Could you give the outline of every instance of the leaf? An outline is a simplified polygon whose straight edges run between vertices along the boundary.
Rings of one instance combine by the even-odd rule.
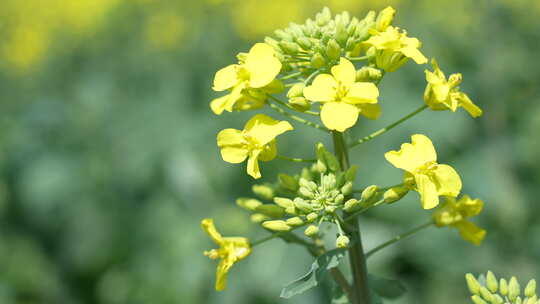
[[[280,297],[288,299],[298,294],[300,294],[318,285],[322,279],[327,270],[337,267],[340,261],[344,256],[347,248],[339,248],[327,252],[324,254],[316,258],[314,262],[312,263],[311,268],[306,274],[290,283],[282,289]]]
[[[373,290],[375,294],[383,298],[390,299],[395,299],[399,297],[405,293],[406,289],[404,285],[398,280],[382,278],[369,274],[368,278],[371,289]]]

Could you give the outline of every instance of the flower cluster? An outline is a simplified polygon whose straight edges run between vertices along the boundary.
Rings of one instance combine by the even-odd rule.
[[[465,276],[468,287],[472,295],[471,299],[474,304],[486,304],[490,303],[497,304],[540,304],[540,300],[536,293],[536,289],[537,285],[536,280],[533,279],[528,282],[523,290],[523,294],[522,295],[520,285],[516,277],[512,277],[508,280],[503,278],[497,279],[495,275],[489,270],[486,275],[481,275],[478,279],[469,273]]]

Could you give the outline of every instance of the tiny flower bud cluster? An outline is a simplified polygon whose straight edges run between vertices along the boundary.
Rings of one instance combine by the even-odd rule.
[[[488,271],[486,275],[481,275],[478,279],[468,272],[465,277],[470,293],[472,294],[471,299],[475,304],[540,304],[540,300],[536,293],[536,280],[533,279],[528,282],[523,290],[523,294],[521,294],[521,287],[516,277],[512,277],[508,280],[501,278],[499,281],[492,272]]]

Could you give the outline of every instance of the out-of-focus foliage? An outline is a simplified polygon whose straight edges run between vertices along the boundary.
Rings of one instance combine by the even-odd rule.
[[[256,238],[263,236],[234,205],[234,198],[247,194],[253,182],[239,167],[222,162],[214,139],[217,132],[226,127],[240,128],[251,113],[233,113],[215,119],[207,104],[212,97],[211,82],[214,71],[235,61],[234,55],[290,21],[301,22],[326,5],[335,11],[347,9],[356,15],[391,4],[399,10],[395,21],[424,42],[424,54],[436,56],[444,71],[464,74],[464,90],[484,109],[484,117],[473,121],[467,114],[425,112],[398,129],[354,150],[354,163],[359,163],[359,186],[400,182],[396,172],[384,160],[382,154],[415,133],[429,134],[446,164],[451,162],[464,177],[465,192],[486,202],[484,215],[479,217],[479,224],[489,232],[481,248],[463,242],[455,232],[431,229],[369,260],[372,273],[404,280],[410,293],[398,303],[460,303],[468,300],[462,277],[465,272],[479,273],[490,269],[503,276],[538,277],[540,253],[539,191],[540,175],[540,102],[540,62],[536,59],[540,43],[540,3],[525,0],[475,1],[373,1],[257,1],[209,0],[205,1],[125,0],[2,0],[0,6],[0,303],[275,303],[281,287],[308,269],[312,261],[300,248],[286,247],[277,241],[262,245],[230,274],[229,290],[219,294],[213,291],[214,266],[201,253],[211,244],[199,227],[201,217],[215,217],[218,228],[228,235],[241,234]],[[353,133],[358,137],[393,121],[423,103],[424,68],[411,65],[383,80],[381,102],[384,115],[376,122],[363,122]],[[367,249],[406,229],[426,220],[430,214],[420,209],[416,197],[410,193],[408,201],[369,212],[361,218]],[[297,132],[282,141],[283,155],[310,156],[317,136],[298,125]],[[319,289],[295,299],[295,303],[328,303],[328,296]],[[301,166],[282,163],[283,170],[292,173]],[[266,176],[273,181],[277,171],[267,167]]]

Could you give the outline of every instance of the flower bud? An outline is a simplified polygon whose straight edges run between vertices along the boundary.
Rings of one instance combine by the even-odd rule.
[[[489,304],[477,295],[473,295],[471,298],[474,303],[475,304]]]
[[[363,190],[361,194],[361,202],[370,202],[376,195],[379,189],[380,188],[376,185],[370,185]]]
[[[306,98],[302,97],[294,97],[289,99],[289,104],[296,110],[300,112],[304,112],[310,109],[311,108],[311,104]]]
[[[353,185],[352,182],[348,181],[341,187],[341,193],[346,196],[347,195],[351,194],[353,189]]]
[[[289,226],[300,226],[304,224],[304,221],[299,217],[294,217],[287,219],[286,222]]]
[[[255,211],[258,206],[262,205],[262,201],[261,203],[259,200],[251,198],[239,198],[236,200],[236,204],[240,207],[249,211]]]
[[[508,283],[505,278],[501,278],[499,282],[499,291],[502,296],[507,296],[508,294]]]
[[[319,231],[319,228],[317,226],[313,225],[310,225],[305,229],[304,234],[309,237],[312,237],[317,235]]]
[[[282,40],[292,42],[293,40],[293,38],[291,34],[284,31],[280,29],[277,30],[273,32],[276,36],[276,37]]]
[[[536,304],[536,303],[538,299],[537,295],[536,294],[532,295],[533,296],[527,298],[527,303],[532,304],[530,303]]]
[[[479,295],[481,285],[480,285],[476,279],[471,273],[467,273],[465,277],[466,279],[467,285],[471,294],[478,295]]]
[[[352,198],[345,202],[343,209],[345,210],[345,211],[350,213],[357,210],[360,206],[360,202],[356,199]]]
[[[328,174],[330,175],[325,175],[322,177],[321,184],[323,188],[324,189],[328,190],[333,189],[336,187],[336,179],[334,174]]]
[[[363,66],[356,73],[356,81],[359,82],[378,82],[382,77],[382,71],[376,68],[371,67]]]
[[[492,301],[493,304],[502,304],[504,303],[504,299],[500,296],[501,295],[495,294]]]
[[[334,206],[328,205],[330,206],[327,206],[324,208],[326,213],[328,214],[332,214],[335,213],[335,212],[337,208],[338,207]]]
[[[282,232],[289,231],[291,228],[285,221],[281,220],[274,220],[270,221],[266,221],[262,223],[262,226],[267,229],[270,230],[278,232]]]
[[[384,198],[385,203],[389,204],[397,201],[404,197],[409,191],[409,188],[404,186],[398,186],[400,187],[395,187],[391,188],[384,192],[383,198]]]
[[[312,222],[316,220],[318,218],[318,214],[314,212],[310,212],[312,213],[307,214],[306,218],[308,222]]]
[[[264,93],[273,94],[278,94],[284,91],[285,87],[282,81],[275,79],[262,89],[264,94],[260,94],[263,95],[259,97],[259,99],[264,100],[268,97]]]
[[[344,23],[341,22],[336,25],[335,34],[336,39],[339,44],[340,45],[344,47],[345,47],[348,37],[348,33],[347,28],[346,28]]]
[[[303,83],[295,83],[289,90],[286,95],[288,98],[299,97],[303,97],[303,91],[305,87],[305,84]]]
[[[300,47],[305,50],[309,50],[311,48],[312,44],[311,40],[305,37],[300,37],[297,39],[297,43],[301,46]]]
[[[287,198],[277,197],[275,197],[273,201],[274,201],[275,204],[283,208],[295,207],[294,206],[294,204],[292,200]]]
[[[257,213],[251,215],[250,220],[255,223],[259,223],[270,219],[269,217],[263,214]]]
[[[272,218],[280,218],[284,216],[284,210],[282,207],[272,204],[262,204],[264,205],[259,205],[255,210],[256,212],[261,213],[268,216]]]
[[[346,236],[344,235],[340,235],[336,240],[336,247],[339,248],[344,248],[348,247],[349,243],[350,243],[350,239]]]
[[[387,7],[381,11],[378,16],[376,22],[376,27],[375,25],[376,30],[381,32],[385,31],[388,26],[392,23],[394,16],[396,12],[394,8],[393,8],[389,6]]]
[[[334,199],[334,203],[338,205],[342,204],[344,200],[344,195],[342,194],[338,194]]]
[[[309,181],[313,180],[313,177],[309,169],[307,168],[303,168],[301,172],[301,179],[309,180]]]
[[[271,187],[267,185],[253,185],[252,188],[252,192],[256,195],[263,199],[270,200],[274,197],[274,189]]]
[[[295,207],[299,210],[305,213],[311,212],[312,211],[312,207],[311,204],[310,204],[303,199],[301,198],[295,198],[293,202]]]
[[[278,177],[278,179],[281,185],[285,188],[292,191],[296,191],[298,188],[298,184],[297,180],[293,177],[285,174],[279,174]]]
[[[311,67],[318,69],[324,66],[325,66],[326,62],[325,58],[319,53],[315,53],[312,57],[311,62]]]
[[[289,207],[285,208],[285,213],[289,214],[290,215],[297,215],[297,212],[295,207],[293,206],[291,207]]]
[[[462,81],[462,75],[459,73],[454,73],[449,76],[448,84],[452,87],[455,87],[459,85]]]
[[[345,172],[345,180],[348,181],[353,182],[355,180],[356,172],[359,166],[353,165]]]
[[[482,297],[484,299],[489,302],[491,302],[493,298],[493,294],[491,294],[489,290],[486,287],[482,286],[480,288],[480,294]]]
[[[265,37],[264,40],[265,43],[273,47],[274,49],[275,50],[281,52],[281,48],[279,46],[279,42],[276,40],[270,37]]]
[[[516,278],[514,277],[512,277],[509,282],[508,289],[508,298],[513,301],[520,295],[520,286]]]
[[[325,173],[327,170],[327,166],[320,160],[319,160],[313,165],[313,170],[314,168],[315,172],[321,173]]]
[[[489,290],[493,293],[497,292],[498,288],[498,283],[496,278],[494,274],[490,271],[487,272],[486,281],[486,285]]]
[[[329,8],[328,7],[324,7],[321,13],[319,13],[316,15],[316,19],[317,25],[321,26],[321,27],[327,24],[331,19],[331,13]]]
[[[301,195],[306,198],[311,199],[313,199],[315,196],[315,194],[309,189],[305,187],[300,187],[298,191],[300,195]]]
[[[281,41],[280,40],[279,45],[284,52],[288,54],[297,54],[300,49],[299,45],[293,42],[285,41]]]
[[[331,39],[328,43],[327,45],[326,54],[330,60],[337,60],[340,58],[341,54],[341,48],[337,41],[333,39]]]
[[[530,280],[526,286],[524,291],[524,295],[527,297],[534,297],[532,296],[536,295],[536,282],[533,278],[532,280]]]

